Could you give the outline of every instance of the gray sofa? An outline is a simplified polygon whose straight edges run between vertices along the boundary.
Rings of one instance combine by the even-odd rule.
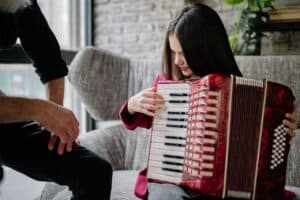
[[[126,99],[142,89],[151,86],[153,80],[156,74],[160,73],[160,62],[147,60],[132,60],[92,47],[84,49],[77,54],[70,66],[69,80],[85,105],[88,111],[94,119],[100,122],[100,128],[81,135],[80,140],[83,145],[94,151],[111,162],[114,170],[112,194],[111,199],[116,200],[127,199],[132,200],[137,199],[134,195],[134,185],[138,171],[145,166],[149,135],[149,130],[139,129],[132,131],[127,130],[119,123],[109,126],[111,120],[118,120],[118,112],[121,105]],[[265,78],[284,84],[292,88],[297,99],[297,103],[299,106],[300,94],[300,56],[248,56],[246,57],[236,57],[239,66],[244,76],[256,78],[260,79]],[[300,130],[299,128],[295,143],[292,145],[289,157],[286,181],[288,188],[300,194]],[[41,196],[41,200],[68,200],[71,194],[65,186],[61,186],[51,183],[47,183],[44,188]],[[300,125],[300,116],[298,116],[298,125]]]

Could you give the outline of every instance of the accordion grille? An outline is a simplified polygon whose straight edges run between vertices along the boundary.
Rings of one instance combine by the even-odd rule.
[[[256,178],[257,160],[260,149],[259,148],[261,133],[262,115],[264,107],[265,89],[264,82],[245,78],[241,79],[237,78],[233,84],[231,121],[230,144],[228,159],[227,186],[227,196],[231,197],[231,194],[242,194],[243,197],[249,197],[255,192],[254,190]]]

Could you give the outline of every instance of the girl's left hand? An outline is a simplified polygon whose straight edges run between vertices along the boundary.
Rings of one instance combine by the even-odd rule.
[[[289,134],[292,138],[292,139],[294,138],[296,134],[295,130],[297,129],[297,124],[296,109],[294,109],[293,113],[286,113],[285,116],[287,118],[283,120],[283,124],[285,125],[285,129],[284,127],[285,132]]]

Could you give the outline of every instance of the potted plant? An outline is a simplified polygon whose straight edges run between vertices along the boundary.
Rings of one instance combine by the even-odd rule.
[[[240,5],[240,9],[234,27],[233,34],[229,38],[232,49],[234,54],[245,55],[259,55],[261,48],[261,40],[264,35],[261,30],[261,27],[266,23],[268,15],[267,11],[273,7],[273,0],[224,0],[226,4],[233,5]]]
[[[225,3],[229,5],[238,5],[240,9],[239,10],[236,21],[234,24],[233,31],[232,35],[229,36],[229,39],[233,53],[239,55],[259,55],[261,48],[261,40],[264,35],[261,30],[261,27],[266,23],[268,16],[267,11],[273,7],[273,0],[224,0]],[[185,0],[186,4],[190,3],[201,2],[199,0]]]

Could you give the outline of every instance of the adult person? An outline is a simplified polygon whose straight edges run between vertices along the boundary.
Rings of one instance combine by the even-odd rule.
[[[31,60],[41,80],[45,85],[47,93],[48,100],[20,97],[7,96],[2,93],[0,95],[0,159],[3,164],[29,176],[32,178],[43,181],[52,181],[62,185],[68,185],[73,194],[72,200],[88,200],[98,199],[109,200],[110,196],[112,173],[111,165],[106,161],[92,152],[76,143],[79,132],[79,123],[72,111],[63,107],[64,91],[64,77],[68,72],[66,65],[60,54],[60,47],[45,18],[42,13],[36,0],[0,0],[0,22],[1,26],[0,37],[0,48],[9,48],[16,43],[17,38],[19,38],[22,46]],[[57,148],[57,151],[50,151]]]
[[[128,99],[123,105],[120,111],[120,117],[126,128],[133,130],[138,127],[149,128],[152,126],[154,112],[164,106],[164,100],[154,92],[157,82],[161,80],[189,80],[198,78],[213,73],[232,74],[238,76],[242,76],[231,51],[226,32],[221,20],[216,12],[206,5],[199,4],[185,7],[170,23],[167,30],[164,50],[163,55],[162,74],[158,75],[154,83],[152,88],[145,89]],[[203,199],[211,199],[193,193],[185,188],[171,184],[149,183],[146,177],[146,170],[143,170],[139,175],[135,190],[136,195],[144,199],[153,200],[159,199],[164,200]],[[283,123],[286,126],[285,131],[293,137],[296,126],[296,119],[295,114],[287,113]]]

